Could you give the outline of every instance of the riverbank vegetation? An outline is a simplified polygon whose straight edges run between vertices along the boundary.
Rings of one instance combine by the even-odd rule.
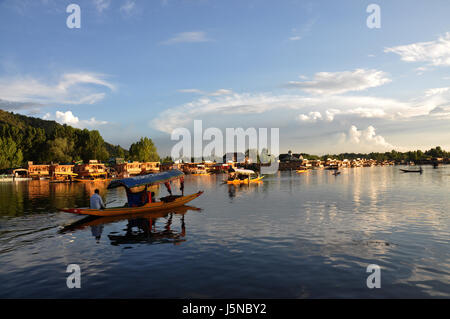
[[[150,138],[143,138],[127,150],[118,145],[113,145],[104,141],[98,130],[79,129],[66,125],[62,125],[54,121],[49,121],[0,110],[0,169],[19,167],[29,161],[40,163],[65,163],[91,160],[96,159],[104,162],[111,158],[117,157],[142,161],[149,160],[156,161],[160,160],[156,148]]]

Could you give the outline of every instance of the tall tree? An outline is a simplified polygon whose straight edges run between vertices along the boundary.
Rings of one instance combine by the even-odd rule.
[[[12,138],[0,138],[0,169],[15,168],[21,166],[23,161],[23,156],[22,152]]]
[[[90,131],[84,128],[81,132],[78,138],[79,143],[78,146],[78,153],[84,161],[86,161],[94,159],[102,161],[106,161],[108,159],[109,155],[108,151],[106,150],[105,143],[99,132],[96,130]]]
[[[48,142],[48,160],[59,163],[68,163],[72,161],[72,156],[74,149],[74,142],[66,138],[56,138],[56,139]]]
[[[146,137],[140,139],[140,141],[134,143],[130,146],[129,155],[132,160],[144,162],[156,162],[160,160],[159,156],[157,152],[157,149],[152,140]]]

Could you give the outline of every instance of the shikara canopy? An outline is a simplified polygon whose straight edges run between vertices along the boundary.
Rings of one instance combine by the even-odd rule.
[[[171,170],[165,172],[153,174],[144,175],[117,180],[112,181],[108,186],[108,189],[110,189],[123,186],[131,189],[132,188],[144,186],[149,185],[147,186],[155,185],[167,182],[173,180],[178,179],[184,175],[184,173],[178,170]]]
[[[251,175],[256,174],[253,170],[243,169],[234,169],[235,172],[239,174],[246,175]]]

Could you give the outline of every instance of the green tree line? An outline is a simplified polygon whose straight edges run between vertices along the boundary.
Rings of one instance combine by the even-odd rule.
[[[97,130],[78,129],[67,125],[62,125],[55,122],[29,117],[0,110],[0,169],[15,168],[24,165],[26,161],[32,161],[38,163],[68,163],[74,161],[87,161],[91,159],[96,159],[104,162],[113,157],[142,161],[159,161],[157,150],[151,139],[146,137],[135,143],[127,150],[118,145],[113,145],[105,142]]]
[[[343,160],[343,159],[347,159],[351,160],[359,158],[364,159],[371,159],[379,161],[397,161],[395,162],[408,161],[418,162],[438,158],[450,158],[450,152],[445,151],[439,146],[426,151],[417,150],[413,151],[401,152],[393,150],[390,152],[386,152],[382,153],[378,152],[374,152],[365,154],[361,153],[344,153],[331,155],[331,154],[320,156],[306,154],[302,154],[304,158],[311,159],[318,159],[325,160],[328,158]]]

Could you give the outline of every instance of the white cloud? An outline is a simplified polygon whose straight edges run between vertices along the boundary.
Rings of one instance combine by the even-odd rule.
[[[335,72],[322,72],[316,73],[313,80],[309,81],[290,81],[288,87],[299,88],[308,93],[315,94],[341,94],[353,91],[362,91],[371,88],[380,86],[387,83],[391,82],[386,73],[382,71],[371,69],[357,69],[353,71]]]
[[[337,114],[350,114],[358,117],[381,117],[385,118],[406,117],[414,110],[414,114],[418,114],[418,109],[413,108],[412,104],[399,101],[392,99],[361,96],[316,96],[312,97],[299,95],[276,95],[269,93],[252,94],[248,93],[239,94],[234,93],[229,95],[210,97],[201,97],[191,102],[167,110],[159,114],[152,124],[160,131],[170,133],[174,128],[185,127],[195,119],[200,119],[213,115],[223,121],[223,116],[230,115],[254,115],[276,110],[281,116],[289,110],[302,110],[307,111],[305,117],[297,116],[297,120],[307,120],[315,118],[317,122],[320,118],[316,113],[308,113],[313,112],[321,113],[320,117],[331,122]],[[427,107],[420,110],[421,114],[427,114],[433,108]],[[288,122],[293,118],[287,118]]]
[[[301,114],[298,116],[298,120],[304,122],[309,122],[314,123],[318,121],[316,120],[322,120],[322,116],[320,112],[311,112],[307,115],[303,114]]]
[[[233,93],[232,90],[226,89],[220,89],[216,91],[208,94],[211,96],[214,96],[229,95]]]
[[[63,75],[61,80],[58,85],[58,88],[64,91],[73,86],[79,84],[94,84],[107,87],[112,90],[114,90],[115,86],[102,79],[102,75],[91,73],[84,73],[78,72],[80,73],[69,73]]]
[[[202,90],[196,89],[179,89],[178,92],[183,93],[190,93],[201,94],[205,94]]]
[[[57,121],[62,124],[68,124],[66,125],[76,126],[79,122],[79,118],[73,115],[74,114],[70,111],[65,112],[65,113],[58,111],[56,111],[56,121]]]
[[[93,0],[94,4],[98,12],[101,13],[105,10],[109,8],[111,3],[111,0]]]
[[[413,99],[403,101],[391,98],[359,95],[313,94],[314,95],[259,93],[235,93],[230,90],[222,89],[215,92],[206,92],[196,89],[185,89],[180,92],[201,94],[202,96],[187,103],[167,109],[158,115],[151,123],[152,127],[169,134],[175,129],[181,127],[188,127],[196,119],[206,120],[212,125],[219,127],[235,126],[237,119],[254,126],[260,125],[262,120],[278,121],[279,125],[288,125],[300,122],[308,123],[329,122],[346,123],[360,119],[371,119],[395,121],[408,121],[431,116],[435,119],[447,119],[449,115],[450,87],[428,89]],[[351,90],[357,91],[368,87],[372,87],[390,81],[382,71],[358,69],[354,71],[335,73],[324,73],[316,75],[314,81],[305,82],[309,83],[314,82],[314,93],[321,91],[346,93]],[[343,83],[339,83],[338,79],[342,79]]]
[[[425,62],[431,65],[436,66],[450,66],[450,32],[448,32],[443,36],[439,37],[436,41],[422,42],[415,43],[407,45],[398,46],[390,48],[386,48],[383,52],[390,53],[388,52],[394,53],[400,56],[402,61],[409,62]]]
[[[229,95],[233,93],[233,91],[228,89],[220,89],[216,91],[212,92],[206,92],[202,90],[196,89],[179,89],[178,92],[183,93],[191,93],[208,96],[214,96]]]
[[[207,36],[205,32],[201,31],[194,31],[190,32],[184,32],[176,34],[175,36],[161,43],[167,45],[171,44],[182,43],[189,43],[208,42],[212,40],[207,37]]]
[[[303,39],[299,36],[293,36],[288,39],[292,41],[297,41]]]
[[[135,1],[131,0],[126,0],[124,4],[120,7],[120,11],[126,15],[129,16],[136,12],[136,5]]]
[[[393,149],[400,149],[387,142],[384,137],[376,134],[376,129],[372,126],[366,127],[368,128],[364,130],[360,130],[353,124],[347,133],[342,133],[342,138],[343,144],[346,144],[350,151],[356,150],[360,152],[363,151],[369,152],[372,151],[389,151]]]
[[[106,121],[99,121],[94,118],[96,117],[93,117],[88,120],[81,120],[72,113],[72,111],[60,112],[62,111],[56,111],[55,115],[55,119],[58,123],[62,124],[66,124],[77,128],[94,128],[99,126],[102,125],[108,124],[108,122]],[[53,118],[52,117],[50,113],[48,113],[44,115],[43,119],[49,120]]]
[[[48,83],[41,79],[35,78],[29,76],[23,77],[7,78],[9,77],[0,78],[0,100],[13,101],[9,103],[19,103],[18,107],[24,108],[20,103],[26,103],[35,105],[54,104],[93,104],[103,99],[107,93],[99,91],[101,87],[105,87],[111,90],[115,90],[115,86],[104,79],[104,75],[92,73],[80,73],[67,73],[62,75],[57,83],[52,84]]]
[[[324,114],[317,112],[310,112],[309,115],[301,114],[297,117],[300,121],[314,123],[320,120],[330,122],[334,120],[336,115],[353,115],[357,116],[361,118],[385,118],[394,117],[394,114],[389,114],[384,110],[379,108],[355,107],[357,108],[341,109],[329,109],[323,112]]]

